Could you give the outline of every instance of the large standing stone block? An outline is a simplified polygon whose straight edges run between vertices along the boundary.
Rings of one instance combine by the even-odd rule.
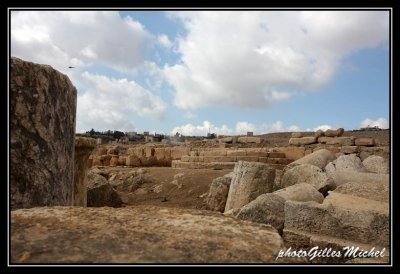
[[[78,206],[83,206],[83,207],[87,206],[87,181],[88,159],[92,151],[96,145],[96,140],[91,138],[79,137],[75,137],[75,151],[74,160],[75,164],[74,173],[74,188],[73,205]]]
[[[74,147],[76,112],[77,91],[67,76],[46,65],[39,65],[16,58],[11,58],[10,63],[10,200],[12,209],[40,206],[63,205],[72,205],[73,200],[74,168]]]
[[[234,176],[231,183],[226,204],[225,211],[236,208],[239,208],[247,204],[258,197],[259,195],[272,192],[273,190],[275,175],[275,169],[263,163],[240,161],[236,163],[234,170]]]

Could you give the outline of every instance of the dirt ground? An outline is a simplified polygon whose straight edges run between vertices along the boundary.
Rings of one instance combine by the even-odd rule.
[[[203,194],[207,193],[213,179],[220,177],[232,171],[232,170],[193,169],[175,169],[168,167],[143,167],[139,168],[119,167],[98,167],[108,178],[110,182],[118,192],[122,199],[126,205],[155,205],[169,207],[174,207],[200,209],[204,206],[203,202],[204,198]],[[145,177],[144,183],[141,184],[139,188],[133,190],[122,187],[124,183],[129,182],[129,178],[136,177],[138,172],[143,174]]]

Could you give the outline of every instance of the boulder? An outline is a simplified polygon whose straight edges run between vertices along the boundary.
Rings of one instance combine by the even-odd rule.
[[[389,163],[383,157],[372,155],[367,158],[362,162],[365,167],[367,171],[375,173],[386,174],[390,173],[389,172]]]
[[[215,211],[224,212],[225,207],[228,194],[232,178],[228,177],[229,176],[219,177],[213,180],[210,186],[209,192],[208,195],[205,200],[206,205],[206,209]]]
[[[300,132],[293,132],[291,135],[292,138],[299,138],[303,137],[303,134]]]
[[[344,131],[344,129],[343,128],[339,128],[335,130],[331,130],[329,129],[324,132],[324,136],[331,137],[339,137],[343,135]]]
[[[313,165],[307,164],[301,164],[290,169],[285,172],[282,177],[281,182],[282,187],[287,187],[301,183],[311,184],[315,189],[324,194],[329,190],[331,190],[335,188],[333,181],[319,168]]]
[[[355,141],[354,142],[355,138],[353,136],[349,137],[319,137],[317,142],[329,145],[334,145],[349,146],[353,146]]]
[[[275,229],[267,225],[252,223],[225,216],[220,213],[192,209],[166,208],[151,206],[139,206],[119,208],[44,207],[12,211],[10,217],[10,263],[40,264],[53,263],[66,264],[73,263],[105,264],[109,263],[142,264],[161,263],[170,264],[236,263],[281,263],[281,261],[275,261],[276,255],[284,247],[282,239]]]
[[[372,155],[379,156],[383,157],[385,160],[389,162],[390,156],[390,147],[386,146],[387,147],[370,147],[362,146],[360,147],[359,148],[360,152],[359,155],[362,161],[363,161],[367,158]]]
[[[324,197],[321,193],[316,190],[316,188],[309,184],[305,183],[299,183],[294,185],[293,185],[273,192],[273,194],[277,195],[287,200],[299,201],[303,202],[310,201],[314,201],[319,203],[323,203]]]
[[[74,151],[77,95],[77,91],[67,76],[47,65],[40,65],[13,57],[9,61],[10,68],[9,89],[9,111],[10,145],[9,149],[10,171],[10,205],[11,209],[58,205],[72,205],[74,192]]]
[[[248,220],[254,222],[268,224],[274,227],[279,231],[282,231],[284,224],[284,218],[285,220],[284,211],[285,199],[275,194],[271,193],[267,193],[259,196],[257,198],[241,208],[239,212],[236,216],[236,218],[244,220]]]
[[[325,149],[320,149],[316,151],[297,160],[289,164],[285,169],[286,170],[287,170],[297,165],[304,164],[310,164],[318,167],[322,169],[330,162],[336,159],[336,156],[331,152]]]
[[[343,184],[337,187],[333,192],[337,193],[346,194],[359,197],[377,201],[389,203],[389,184],[381,184],[373,182],[366,182],[351,182]]]
[[[349,154],[358,153],[359,151],[359,150],[358,146],[342,146],[341,151],[341,152],[345,154]]]
[[[293,137],[289,139],[289,144],[292,145],[300,146],[305,145],[312,144],[316,143],[316,137],[311,136],[311,137],[293,138]]]
[[[297,248],[310,248],[317,244],[321,250],[325,248],[339,246],[367,244],[376,246],[376,248],[388,246],[390,242],[389,231],[389,204],[346,194],[332,192],[325,198],[324,203],[288,201],[285,204],[285,227],[283,231],[284,238],[288,245]]]
[[[88,179],[87,192],[87,207],[101,207],[105,206],[114,207],[122,207],[122,200],[118,194],[110,184],[107,179],[91,170],[87,174]]]
[[[320,129],[318,130],[314,133],[314,135],[317,139],[318,138],[322,136],[324,136],[324,131],[323,131]]]
[[[374,138],[356,138],[355,141],[355,145],[358,146],[373,146],[375,145],[375,141]]]
[[[265,164],[256,162],[250,162],[240,161],[235,164],[234,171],[234,176],[231,183],[226,204],[225,211],[227,211],[233,208],[239,208],[247,204],[262,194],[272,192],[273,190],[275,175],[275,169],[272,168]]]
[[[390,181],[389,174],[380,174],[364,172],[360,172],[352,170],[335,170],[333,173],[328,175],[331,179],[332,178],[336,186],[339,186],[349,182],[371,182],[379,184],[389,184]]]
[[[286,158],[294,160],[297,160],[305,156],[305,148],[303,147],[297,147],[289,146],[287,147],[280,147],[278,152],[284,153]]]
[[[358,158],[355,154],[351,154],[349,155],[344,155],[339,157],[334,161],[333,162],[333,166],[334,164],[336,170],[352,170],[360,172],[364,172],[365,168],[359,157]]]

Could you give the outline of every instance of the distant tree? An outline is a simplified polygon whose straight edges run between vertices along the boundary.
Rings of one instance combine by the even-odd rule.
[[[113,138],[118,140],[124,136],[125,134],[122,132],[118,131],[114,131],[113,136]]]
[[[94,136],[95,134],[95,130],[92,128],[89,132],[90,137],[91,136]]]

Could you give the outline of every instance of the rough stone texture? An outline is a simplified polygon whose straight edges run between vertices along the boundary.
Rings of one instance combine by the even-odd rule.
[[[17,210],[11,212],[11,248],[10,259],[12,263],[282,263],[275,260],[276,255],[283,246],[282,239],[275,229],[267,225],[252,223],[228,217],[216,212],[173,208],[164,208],[152,206],[137,206],[139,207],[111,208],[51,207]]]
[[[279,231],[282,231],[284,224],[284,218],[285,220],[284,211],[285,199],[275,194],[271,193],[267,193],[259,196],[254,200],[242,207],[236,217],[243,220],[248,220],[254,222],[272,225],[274,227]]]
[[[304,164],[310,164],[318,167],[322,169],[330,162],[336,159],[336,156],[331,152],[325,149],[320,149],[293,162],[288,165],[285,169],[286,170],[287,170],[297,165]]]
[[[224,177],[219,177],[213,180],[210,186],[209,194],[208,195],[205,200],[206,205],[206,209],[215,211],[224,212],[225,207],[228,194],[230,185],[232,178],[228,176],[222,176]]]
[[[372,155],[367,158],[362,162],[365,167],[367,171],[375,173],[386,174],[390,173],[389,172],[389,163],[383,158],[379,156]]]
[[[122,200],[118,194],[107,180],[107,179],[100,175],[95,172],[94,170],[90,170],[87,175],[88,182],[87,189],[87,207],[101,207],[105,206],[114,207],[120,207],[122,204]]]
[[[72,205],[73,194],[74,146],[76,110],[77,91],[67,76],[55,70],[50,66],[36,64],[12,57],[10,61],[10,161],[10,203],[12,209],[39,206],[62,205]]]
[[[285,204],[285,223],[284,238],[285,236],[285,230],[303,231],[303,232],[329,236],[367,244],[374,244],[380,246],[387,246],[389,243],[389,204],[345,194],[331,192],[325,199],[322,205],[314,202],[304,202],[287,201]]]
[[[359,172],[351,170],[336,170],[331,174],[327,175],[331,178],[332,178],[336,186],[338,186],[351,182],[371,182],[379,184],[388,184],[390,181],[389,174],[380,174],[364,172]]]
[[[318,138],[322,136],[324,136],[324,131],[323,131],[320,129],[318,130],[314,133],[314,135],[317,139]]]
[[[389,161],[390,155],[390,151],[388,146],[384,147],[369,147],[361,146],[363,147],[359,147],[360,152],[359,155],[362,161],[363,161],[367,158],[372,155],[380,156],[384,158],[387,161]]]
[[[232,143],[233,139],[232,137],[223,137],[225,138],[221,138],[220,137],[219,142],[224,143]]]
[[[359,151],[359,150],[358,146],[342,146],[341,151],[342,153],[347,154],[358,153]]]
[[[299,138],[303,137],[303,134],[300,132],[293,132],[291,135],[292,138]]]
[[[279,151],[285,154],[286,158],[294,160],[297,160],[305,156],[305,148],[303,147],[281,147],[280,146]]]
[[[77,206],[81,206],[85,207],[87,204],[87,181],[88,159],[92,151],[96,145],[96,139],[90,138],[80,137],[76,137],[75,140],[74,166],[74,188],[73,205]]]
[[[344,155],[339,157],[334,161],[333,162],[333,166],[334,164],[336,170],[352,170],[356,171],[361,172],[367,171],[366,170],[364,166],[359,157],[358,158],[355,154],[351,154],[349,155]]]
[[[313,165],[307,164],[301,164],[290,169],[285,172],[282,177],[281,182],[282,187],[287,187],[301,183],[311,184],[315,189],[322,193],[326,193],[327,191],[335,188],[333,180],[329,179],[327,175],[319,168]]]
[[[289,139],[289,144],[292,145],[302,146],[303,145],[313,144],[316,143],[317,140],[316,137],[311,137],[293,138],[293,137]]]
[[[240,161],[236,163],[234,170],[234,176],[231,183],[226,204],[225,211],[227,211],[233,208],[240,208],[253,200],[262,194],[269,193],[273,191],[275,175],[275,169],[272,168],[265,164],[256,162],[250,162]]]
[[[317,142],[329,145],[336,145],[349,146],[353,146],[355,142],[355,138],[353,136],[349,137],[319,137]]]
[[[355,141],[355,145],[358,146],[373,146],[375,145],[375,141],[374,138],[356,138]]]
[[[347,194],[364,198],[377,201],[384,202],[389,202],[389,184],[378,184],[374,182],[350,182],[339,186],[333,192],[338,193]]]
[[[324,136],[331,137],[339,137],[343,135],[344,131],[344,129],[343,128],[339,128],[335,130],[331,130],[329,129],[324,132]]]
[[[303,202],[310,201],[314,201],[320,203],[322,203],[324,199],[324,196],[319,192],[311,185],[306,183],[299,183],[273,192],[273,194],[277,195],[287,200],[299,201]]]

